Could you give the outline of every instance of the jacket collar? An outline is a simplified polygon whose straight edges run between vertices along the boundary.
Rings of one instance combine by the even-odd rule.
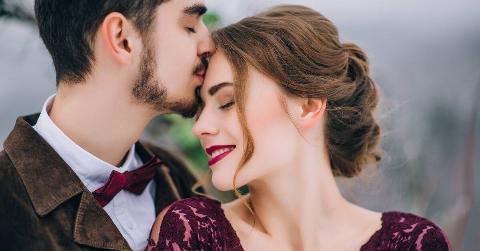
[[[4,144],[5,151],[11,160],[24,184],[36,212],[41,217],[45,216],[70,199],[81,194],[81,198],[75,221],[74,232],[74,239],[76,243],[104,249],[123,250],[130,250],[129,246],[106,212],[99,205],[91,194],[72,170],[49,145],[32,127],[38,118],[39,114],[18,118],[15,127],[8,137]]]
[[[171,203],[182,198],[170,173],[169,165],[172,163],[166,163],[167,158],[163,159],[161,155],[154,153],[146,147],[141,143],[137,141],[135,148],[138,155],[139,155],[143,162],[147,162],[154,156],[158,156],[162,161],[161,167],[157,168],[155,176],[156,190],[155,197],[154,201],[157,215],[160,211]]]
[[[4,148],[16,169],[26,188],[36,212],[41,216],[45,216],[61,204],[80,193],[85,189],[78,177],[54,150],[50,146],[32,127],[38,118],[38,114],[30,116],[17,118],[16,124],[13,130],[7,138],[4,144]]]

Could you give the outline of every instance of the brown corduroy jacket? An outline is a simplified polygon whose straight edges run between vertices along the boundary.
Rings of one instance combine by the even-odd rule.
[[[106,213],[72,170],[41,136],[32,127],[38,118],[38,114],[18,118],[15,127],[4,143],[4,150],[0,152],[0,250],[130,250],[129,245]],[[189,197],[193,196],[191,189],[196,180],[183,163],[163,149],[155,146],[137,143],[137,152],[144,161],[149,160],[155,153],[165,164],[158,168],[155,176],[156,186],[155,206],[157,214],[168,205],[179,198]]]

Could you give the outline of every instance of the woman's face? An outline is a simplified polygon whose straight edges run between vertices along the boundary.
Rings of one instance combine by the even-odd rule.
[[[204,149],[209,157],[209,164],[213,174],[212,183],[218,189],[224,191],[233,189],[233,178],[242,157],[245,143],[234,100],[233,72],[224,54],[219,49],[211,59],[204,83],[201,90],[201,96],[204,102],[204,107],[200,113],[193,129],[194,134],[199,138]],[[291,119],[280,101],[280,97],[284,96],[276,83],[272,80],[251,67],[250,66],[247,81],[247,89],[245,99],[245,113],[247,126],[252,136],[255,148],[251,159],[240,169],[236,181],[237,188],[272,174],[282,168],[293,165],[300,136]],[[285,97],[287,107],[292,101]]]

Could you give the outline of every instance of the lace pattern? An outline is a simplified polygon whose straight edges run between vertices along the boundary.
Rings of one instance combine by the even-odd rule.
[[[161,224],[159,240],[157,244],[150,243],[148,248],[155,250],[192,251],[243,251],[239,239],[223,211],[220,202],[204,197],[194,197],[175,202],[168,209]],[[382,216],[382,227],[361,247],[359,251],[396,251],[400,250],[419,251],[445,251],[450,250],[448,240],[439,227],[427,219],[406,213],[398,212],[384,212]]]

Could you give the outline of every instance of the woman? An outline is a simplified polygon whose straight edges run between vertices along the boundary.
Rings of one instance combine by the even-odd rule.
[[[165,250],[403,250],[449,250],[448,242],[441,229],[428,220],[411,214],[398,212],[374,212],[353,204],[342,197],[333,176],[351,177],[358,174],[364,166],[376,164],[382,156],[378,145],[381,134],[373,113],[378,103],[377,87],[370,77],[366,54],[358,47],[350,43],[340,44],[336,27],[318,12],[302,6],[279,6],[221,29],[211,34],[218,49],[211,61],[200,95],[204,103],[193,130],[210,158],[213,185],[220,190],[235,190],[244,185],[248,186],[249,194],[227,204],[203,197],[192,198],[175,202],[158,217],[153,229],[150,249]]]

